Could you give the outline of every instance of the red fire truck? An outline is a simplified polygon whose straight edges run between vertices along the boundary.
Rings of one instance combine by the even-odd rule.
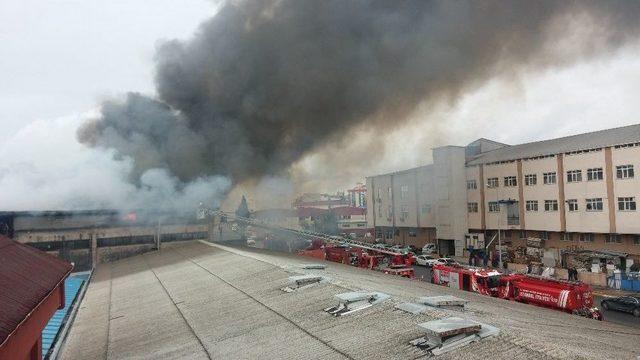
[[[522,302],[555,309],[595,319],[602,320],[602,314],[597,308],[593,308],[593,294],[590,286],[581,282],[567,281],[522,274],[506,275],[494,270],[489,270],[459,266],[443,265],[434,265],[432,273],[432,282],[463,290],[477,292],[485,295]]]

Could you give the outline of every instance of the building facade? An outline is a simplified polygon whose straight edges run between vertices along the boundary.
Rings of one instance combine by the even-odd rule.
[[[484,139],[477,140],[465,147],[451,146],[433,149],[434,164],[389,174],[367,177],[369,226],[376,229],[377,236],[393,242],[419,245],[428,242],[440,243],[443,252],[463,256],[471,237],[481,237],[490,243],[500,228],[502,241],[507,248],[526,247],[528,240],[539,239],[544,249],[571,250],[610,250],[628,254],[637,261],[640,256],[640,214],[637,209],[637,202],[640,195],[640,178],[634,175],[640,165],[640,124],[625,127],[519,145],[507,145]]]
[[[347,190],[347,194],[350,207],[366,208],[366,185],[361,183],[357,183],[355,187]]]

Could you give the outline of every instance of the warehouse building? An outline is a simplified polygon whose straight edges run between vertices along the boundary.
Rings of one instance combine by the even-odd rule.
[[[419,245],[431,242],[439,243],[442,253],[465,256],[464,250],[478,239],[490,242],[501,229],[501,239],[507,248],[527,246],[527,242],[538,241],[544,249],[571,250],[612,250],[638,260],[640,256],[640,215],[637,209],[637,200],[640,195],[640,179],[634,175],[640,163],[640,125],[628,126],[555,139],[516,145],[508,145],[485,139],[479,139],[464,147],[448,146],[433,149],[434,164],[388,174],[367,177],[369,226],[376,228],[376,237],[383,238],[390,242]]]
[[[102,262],[106,262],[156,249],[159,242],[167,242],[200,239],[207,239],[209,235],[209,225],[195,218],[195,213],[180,214],[172,212],[141,210],[124,212],[116,210],[80,210],[76,211],[36,211],[0,212],[0,234],[22,243],[50,253],[75,264],[75,270],[87,270]]]

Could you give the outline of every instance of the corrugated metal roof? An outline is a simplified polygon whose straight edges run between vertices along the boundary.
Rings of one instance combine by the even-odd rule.
[[[72,265],[44,252],[23,244],[19,243],[0,235],[0,346],[23,320],[28,317],[31,312],[72,270]]]
[[[554,139],[509,146],[507,146],[480,154],[473,159],[467,162],[467,165],[474,165],[542,156],[571,152],[586,150],[618,145],[634,143],[640,142],[640,124],[586,133]]]

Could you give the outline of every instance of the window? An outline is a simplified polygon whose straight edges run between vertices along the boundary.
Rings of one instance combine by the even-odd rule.
[[[546,184],[556,184],[556,172],[550,172],[546,173],[543,173],[543,183]]]
[[[621,211],[635,211],[636,209],[636,204],[635,197],[618,197],[618,210]]]
[[[499,212],[500,210],[499,204],[496,202],[489,202],[488,204],[489,212]]]
[[[431,204],[426,203],[428,204],[422,204],[421,210],[423,214],[426,214],[431,212]]]
[[[603,169],[601,168],[593,168],[591,169],[587,169],[587,180],[590,181],[603,180]]]
[[[402,185],[401,188],[401,199],[406,199],[408,196],[408,185]]]
[[[573,212],[578,211],[578,203],[576,199],[569,199],[571,200],[567,200],[568,210],[568,211]]]
[[[640,246],[640,235],[635,235],[634,238],[634,245],[639,246]]]
[[[602,211],[603,209],[603,203],[602,198],[593,198],[591,199],[586,199],[586,211]]]
[[[408,206],[406,205],[401,205],[400,213],[400,221],[403,221],[408,218]]]
[[[562,234],[562,241],[566,241],[570,242],[573,241],[573,234],[571,233],[566,233],[566,232]]]
[[[381,190],[379,187],[377,190],[377,201],[381,201]]]
[[[545,211],[558,211],[558,201],[556,200],[545,200]]]
[[[540,239],[547,240],[549,239],[549,233],[546,231],[540,231],[539,234]]]
[[[385,233],[385,237],[388,241],[389,240],[393,238],[393,231],[391,230],[387,230]]]
[[[476,202],[472,202],[474,203],[468,203],[468,212],[471,213],[477,213],[478,211],[478,203]]]
[[[493,178],[488,178],[487,183],[487,187],[490,188],[497,188],[499,185],[497,176]]]
[[[417,237],[417,229],[412,229],[408,230],[408,236],[411,237]]]
[[[538,210],[538,201],[536,200],[527,200],[525,206],[526,204],[526,211],[531,212],[537,212]]]
[[[392,187],[388,187],[388,199],[392,199],[392,196],[393,192]]]
[[[476,180],[467,180],[467,188],[468,190],[472,190],[477,189],[477,184]]]
[[[567,182],[571,183],[572,182],[578,182],[582,181],[582,174],[581,170],[569,170],[571,171],[567,171]]]
[[[517,186],[517,180],[516,176],[506,176],[508,177],[504,177],[504,186],[507,187],[512,187]]]
[[[605,237],[605,243],[622,243],[622,236],[619,234],[606,234]]]
[[[387,211],[387,218],[390,222],[393,216],[393,209],[391,205],[389,205]]]
[[[592,233],[581,233],[579,237],[579,241],[582,242],[594,242],[594,234]]]
[[[622,179],[633,178],[634,176],[634,172],[633,165],[623,165],[619,166],[616,166],[616,171],[617,177],[618,179]]]
[[[521,239],[525,239],[529,236],[527,236],[527,231],[525,230],[521,230],[520,233],[520,237]]]
[[[527,174],[529,175],[525,175],[524,180],[525,178],[525,185],[528,186],[532,186],[537,184],[537,175],[535,174]]]

